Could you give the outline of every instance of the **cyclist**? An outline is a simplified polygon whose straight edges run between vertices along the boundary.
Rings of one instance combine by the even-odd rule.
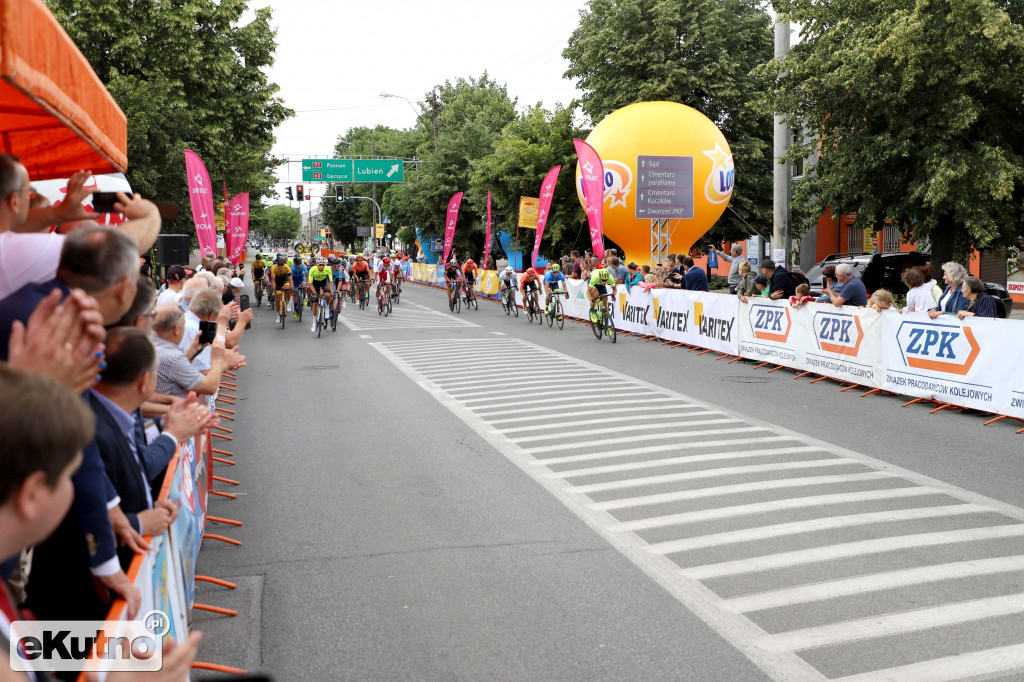
[[[543,280],[545,288],[546,298],[546,307],[549,313],[554,304],[554,295],[564,295],[566,278],[561,271],[560,265],[556,263],[551,265],[550,269],[546,273]]]
[[[527,297],[527,291],[531,290],[537,293],[538,289],[538,282],[540,278],[534,267],[531,267],[526,270],[520,281],[520,289],[523,295],[524,305],[526,305]]]
[[[314,320],[311,331],[315,332],[317,327],[316,318],[318,311],[319,295],[326,289],[326,298],[330,302],[333,297],[334,291],[334,283],[332,270],[326,267],[327,259],[321,256],[316,258],[314,267],[308,271],[308,277],[309,283],[313,291],[311,293],[311,307]],[[330,303],[327,308],[330,309]]]
[[[462,273],[457,260],[453,257],[444,268],[444,277],[448,294],[449,307],[453,308],[453,294],[457,296],[463,281]],[[455,283],[455,288],[451,285]]]
[[[509,264],[498,276],[501,295],[503,300],[508,290],[512,290],[514,292],[517,286],[517,278],[514,268]],[[514,296],[513,298],[513,305],[514,303]]]
[[[291,269],[292,284],[295,291],[294,297],[295,299],[295,316],[298,317],[299,311],[304,304],[304,299],[308,291],[308,271],[304,259],[300,254],[295,256]]]
[[[255,288],[257,281],[262,281],[268,295],[268,308],[273,308],[273,303],[274,291],[269,274],[269,270],[272,263],[264,259],[262,253],[257,253],[252,266],[253,283]]]
[[[291,286],[291,269],[286,263],[286,258],[285,254],[279,253],[276,258],[276,264],[269,269],[268,273],[272,280],[272,285],[271,290],[280,292],[282,296],[288,297],[287,291]],[[280,324],[281,320],[280,314],[277,315],[277,323]],[[288,306],[290,312],[291,304],[289,301]]]
[[[392,294],[399,292],[401,287],[400,285],[404,278],[401,263],[396,256],[391,265],[392,277]]]
[[[478,265],[471,259],[467,259],[463,265],[462,270],[465,283],[465,287],[471,299],[475,297],[474,287],[477,276]]]
[[[342,260],[336,256],[332,256],[329,260],[335,285],[335,291],[336,295],[334,301],[333,309],[335,316],[341,308],[345,307],[348,291],[350,287],[350,278],[347,270]]]
[[[375,292],[375,296],[379,301],[381,298],[381,290],[383,286],[385,296],[390,296],[390,287],[392,280],[391,258],[385,255],[378,264],[375,270],[377,277],[377,288]]]
[[[602,263],[599,268],[593,270],[589,280],[588,295],[590,302],[590,318],[591,322],[597,322],[597,310],[598,302],[601,296],[610,295],[614,294],[616,283],[615,275],[608,270],[607,265]]]
[[[369,263],[365,260],[364,256],[360,254],[356,258],[353,268],[352,276],[356,283],[357,296],[361,297],[368,288],[371,280],[371,269]]]

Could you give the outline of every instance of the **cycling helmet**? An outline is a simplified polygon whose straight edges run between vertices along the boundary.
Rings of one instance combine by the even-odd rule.
[[[259,260],[263,258],[262,254],[261,253],[257,253],[255,257],[255,259]]]
[[[535,268],[530,267],[526,272],[526,274],[531,275],[536,275],[537,273],[535,269]]]
[[[327,259],[321,256],[316,258],[316,264],[325,264],[327,263]]]
[[[471,259],[467,259],[467,262],[466,260],[465,265],[476,265],[474,261]]]
[[[508,265],[504,270],[505,273],[512,274],[515,272],[514,268],[510,265]]]
[[[558,264],[553,264],[550,269],[554,272],[560,272],[561,268],[562,267]]]
[[[279,265],[283,265],[285,264],[287,259],[286,258],[284,254],[278,254],[276,258],[276,263]]]
[[[386,256],[384,258],[383,256],[382,262],[386,265],[391,263],[391,261],[390,257]]]
[[[359,254],[361,255],[357,255],[356,259],[357,261],[361,261],[365,260],[363,255]]]

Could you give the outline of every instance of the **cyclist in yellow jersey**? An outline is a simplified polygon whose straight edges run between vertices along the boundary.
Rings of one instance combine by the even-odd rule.
[[[286,259],[284,254],[278,254],[276,260],[275,265],[270,268],[270,276],[273,286],[274,294],[288,295],[284,292],[291,289],[291,269],[286,263]],[[278,310],[277,323],[281,324],[280,313]]]
[[[317,257],[315,261],[317,263],[308,271],[308,279],[309,285],[313,290],[313,294],[311,298],[311,307],[314,320],[311,331],[316,332],[317,325],[316,320],[318,309],[319,299],[318,294],[327,289],[326,297],[329,302],[333,298],[334,293],[333,274],[330,268],[326,267],[327,259],[323,257]],[[330,310],[329,304],[327,309]]]
[[[608,270],[606,265],[602,264],[600,268],[594,270],[591,275],[589,280],[588,295],[590,302],[590,318],[592,322],[597,322],[597,317],[596,313],[598,301],[601,296],[614,294],[616,282],[615,276]]]

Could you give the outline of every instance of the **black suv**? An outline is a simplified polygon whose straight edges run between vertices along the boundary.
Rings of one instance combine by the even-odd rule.
[[[849,253],[831,254],[811,268],[806,274],[810,284],[812,295],[816,297],[821,295],[823,281],[822,270],[829,265],[833,266],[845,263],[851,266],[854,275],[861,279],[869,293],[880,288],[890,291],[894,297],[905,297],[908,289],[901,279],[902,272],[909,266],[920,266],[930,262],[930,254],[917,252],[901,252],[897,253]],[[1005,318],[1012,309],[1013,302],[1004,286],[995,283],[985,282],[985,290],[996,302],[998,317]],[[941,281],[941,270],[936,278],[940,286],[945,286]]]

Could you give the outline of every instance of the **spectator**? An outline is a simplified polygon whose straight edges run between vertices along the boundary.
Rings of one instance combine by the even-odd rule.
[[[737,295],[741,297],[752,296],[758,295],[758,292],[754,285],[755,276],[748,261],[745,260],[738,263],[738,271],[740,278],[736,288]]]
[[[197,293],[211,288],[211,283],[201,272],[191,279],[186,281],[181,291],[181,297],[177,304],[187,315],[193,296]]]
[[[121,318],[134,301],[138,281],[137,260],[137,248],[134,240],[122,231],[97,226],[78,230],[66,237],[55,278],[42,283],[29,283],[0,303],[0,359],[6,360],[8,355],[8,342],[14,321],[26,322],[34,309],[52,290],[59,289],[66,296],[73,288],[80,289],[95,299],[104,324],[112,324]]]
[[[986,293],[984,285],[979,278],[969,275],[964,280],[962,287],[963,296],[969,303],[968,308],[957,312],[957,318],[962,319],[973,316],[992,318],[998,317],[998,310],[994,299]]]
[[[609,271],[615,278],[617,284],[624,284],[629,274],[627,268],[623,266],[617,256],[612,256],[606,258],[606,261]]]
[[[731,264],[728,278],[729,288],[731,294],[737,294],[740,281],[742,277],[739,271],[739,264],[746,261],[742,258],[743,248],[741,244],[733,244],[731,248],[731,255],[727,255],[723,252],[717,250],[712,246],[710,250],[717,253],[719,257]]]
[[[942,288],[938,286],[935,280],[932,276],[933,269],[931,263],[927,263],[918,267],[924,277],[925,281],[931,288],[931,292],[933,299],[933,304],[929,308],[934,306],[938,301],[942,294]]]
[[[893,311],[898,313],[899,311],[896,307],[892,294],[888,291],[883,289],[878,289],[872,294],[867,303],[867,308],[872,308],[879,312],[888,311]]]
[[[963,295],[962,286],[968,274],[966,270],[960,263],[948,262],[942,266],[944,280],[947,285],[941,295],[937,305],[929,310],[929,315],[933,320],[943,314],[956,314],[960,311],[967,309],[969,302]]]
[[[585,257],[581,260],[580,279],[585,281],[589,280],[593,270],[593,266],[589,257]]]
[[[769,294],[769,282],[766,276],[762,274],[754,278],[753,282],[755,293],[750,295],[754,297],[763,297],[767,298]],[[748,296],[744,295],[740,295],[739,300],[744,303],[748,303]]]
[[[936,302],[931,291],[934,281],[928,282],[921,270],[915,267],[911,267],[904,271],[901,278],[903,282],[908,288],[905,307],[903,312],[926,312],[933,308]]]
[[[768,285],[769,298],[776,300],[790,297],[795,295],[795,282],[786,270],[781,265],[777,267],[775,263],[770,259],[765,259],[762,263],[762,273],[766,278]]]
[[[824,281],[822,291],[830,289],[837,294],[841,292],[843,284],[836,279],[836,269],[834,265],[830,265],[825,267],[822,271]],[[816,301],[820,303],[831,303],[831,296],[827,293],[823,293]]]
[[[154,307],[155,293],[153,281],[139,274],[135,297],[131,305],[124,315],[116,322],[107,328],[125,326],[142,328],[147,334],[153,317],[152,311]]]
[[[635,262],[630,262],[628,266],[627,265],[628,274],[624,281],[628,291],[634,286],[643,281],[643,276]]]
[[[242,280],[236,277],[230,280],[227,288],[222,295],[222,302],[225,306],[231,303],[238,303],[238,297],[244,284]]]
[[[174,303],[177,295],[182,291],[186,281],[186,271],[182,266],[174,265],[166,269],[166,280],[167,288],[161,292],[157,300],[156,305],[164,305]]]
[[[843,284],[842,293],[837,293],[830,289],[826,289],[824,293],[828,294],[833,305],[838,307],[844,305],[863,307],[867,305],[867,293],[863,282],[852,274],[852,267],[846,263],[842,263],[836,266],[836,276],[838,281]]]
[[[812,296],[810,296],[810,288],[808,283],[805,282],[798,285],[795,289],[794,296],[790,298],[790,305],[793,307],[799,307],[814,300]]]
[[[682,258],[682,264],[685,274],[685,289],[693,291],[709,291],[708,280],[707,276],[703,268],[696,267],[692,258],[688,256]]]
[[[205,376],[193,367],[182,350],[178,346],[185,332],[184,315],[178,306],[162,306],[157,308],[157,315],[152,328],[153,340],[159,361],[156,390],[164,394],[185,399],[191,390],[201,395],[213,395],[218,389],[222,373],[225,349],[222,341],[214,341],[211,351],[211,368]],[[198,334],[193,340],[187,351],[188,356],[194,357],[201,348]]]
[[[652,274],[650,265],[645,264],[641,266],[641,272],[642,276],[646,278],[646,276]]]

